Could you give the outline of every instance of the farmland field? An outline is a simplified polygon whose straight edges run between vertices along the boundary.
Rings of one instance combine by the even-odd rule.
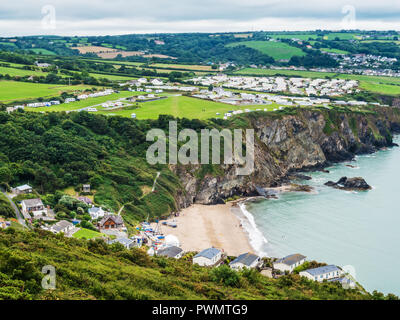
[[[0,81],[0,102],[7,103],[14,101],[35,99],[40,97],[44,98],[49,97],[59,96],[63,92],[74,92],[78,90],[82,90],[94,87],[92,86],[82,85],[72,86],[68,86],[49,84],[40,84],[24,82],[8,81]]]
[[[34,75],[32,76],[46,76],[48,73],[40,71],[36,71],[20,69],[8,67],[0,67],[0,74],[5,75],[7,74],[11,76],[17,76],[21,77]]]
[[[306,71],[296,70],[276,69],[262,69],[244,68],[233,73],[240,75],[244,75],[267,76],[281,75],[292,76],[299,76],[309,78],[324,78],[327,76],[331,77],[336,75],[334,74],[336,73],[328,72],[322,72]]]
[[[289,59],[294,56],[304,56],[305,54],[301,49],[294,47],[282,42],[264,41],[244,41],[236,43],[228,44],[227,47],[234,47],[242,45],[252,48],[270,56],[276,60]]]
[[[309,38],[316,39],[318,36],[314,33],[289,33],[291,34],[286,33],[284,34],[268,34],[269,37],[276,39],[280,38],[283,39],[292,39],[294,38],[302,40],[309,40]]]
[[[326,48],[322,48],[319,50],[326,52],[332,53],[343,54],[349,54],[349,52],[343,50],[337,49]]]
[[[150,67],[162,68],[175,69],[184,69],[196,71],[212,71],[214,70],[210,67],[212,66],[202,65],[193,65],[173,64],[169,64],[158,63],[150,65]]]
[[[28,50],[32,51],[37,54],[46,55],[54,55],[56,54],[52,51],[46,49],[38,48],[32,48],[34,49],[30,49]]]

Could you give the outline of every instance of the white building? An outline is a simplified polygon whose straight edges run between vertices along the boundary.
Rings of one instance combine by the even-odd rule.
[[[156,254],[159,256],[164,256],[166,257],[178,259],[182,257],[183,253],[183,250],[180,248],[176,246],[170,246],[168,247],[167,247],[157,251]]]
[[[92,206],[94,207],[88,209],[88,212],[91,217],[92,220],[96,220],[105,216],[106,212],[100,207],[96,207]]]
[[[214,248],[208,248],[195,255],[193,258],[193,264],[197,264],[201,266],[212,266],[214,265],[221,259],[222,255],[222,251],[218,249]]]
[[[328,280],[336,278],[339,278],[343,273],[341,269],[334,265],[329,265],[327,266],[323,266],[318,268],[310,269],[303,271],[300,272],[299,275],[307,278],[311,280],[322,282],[324,280]]]
[[[300,254],[292,254],[278,260],[273,263],[273,267],[278,270],[282,272],[289,271],[287,272],[292,272],[294,269],[302,264],[306,261],[306,257]]]
[[[130,249],[136,245],[135,241],[132,240],[128,238],[119,238],[112,240],[107,243],[110,244],[118,243],[122,244],[126,249]]]
[[[65,220],[62,220],[51,226],[48,230],[56,234],[63,232],[66,236],[67,235],[74,229],[74,227],[72,223]]]
[[[258,256],[254,254],[250,253],[245,253],[239,256],[229,264],[230,268],[234,269],[235,270],[240,270],[244,268],[249,268],[247,269],[255,268],[259,266],[261,262],[261,258]]]
[[[13,192],[17,194],[23,194],[32,193],[33,190],[31,186],[26,184],[25,185],[17,186],[17,187],[13,189]]]

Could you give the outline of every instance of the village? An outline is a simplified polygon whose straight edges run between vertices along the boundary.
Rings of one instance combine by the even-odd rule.
[[[263,275],[270,278],[277,278],[294,272],[310,280],[321,282],[325,280],[338,282],[344,287],[353,289],[358,286],[354,279],[342,269],[334,265],[319,264],[314,261],[308,262],[306,256],[297,253],[281,258],[262,257],[252,252],[244,252],[236,257],[229,256],[222,248],[210,247],[197,252],[185,252],[181,247],[179,239],[172,234],[164,235],[161,230],[161,226],[168,228],[178,228],[179,226],[174,219],[162,221],[156,220],[155,224],[145,221],[140,223],[135,227],[134,232],[127,230],[120,212],[114,213],[101,206],[95,206],[91,196],[91,188],[89,184],[82,185],[81,191],[73,198],[77,205],[77,211],[81,211],[83,219],[74,218],[61,220],[49,206],[45,206],[38,194],[30,185],[26,184],[13,188],[9,194],[10,199],[25,199],[15,202],[21,215],[19,222],[30,228],[38,227],[55,234],[62,234],[66,237],[74,237],[88,240],[98,238],[110,245],[119,244],[127,249],[138,248],[144,249],[150,257],[155,255],[175,259],[180,259],[188,255],[192,258],[192,263],[200,266],[212,268],[225,265],[236,271],[244,270],[244,268],[257,270]],[[11,226],[10,222],[0,218],[0,228],[5,229]],[[85,229],[89,225],[95,226],[96,231]],[[83,237],[76,237],[77,233],[82,233]],[[172,217],[180,214],[176,213]]]

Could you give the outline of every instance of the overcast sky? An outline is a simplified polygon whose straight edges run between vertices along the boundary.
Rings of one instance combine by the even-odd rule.
[[[110,35],[136,33],[195,32],[210,32],[272,30],[280,31],[289,30],[341,29],[400,30],[400,0],[394,0],[277,0],[161,0],[23,0],[0,0],[0,36],[45,35]]]

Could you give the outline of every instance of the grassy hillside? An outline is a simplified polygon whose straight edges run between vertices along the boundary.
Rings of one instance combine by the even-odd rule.
[[[243,45],[261,52],[272,57],[276,60],[289,59],[294,56],[304,56],[305,54],[301,49],[294,47],[282,42],[262,41],[244,41],[226,45],[229,47],[235,47]]]
[[[296,275],[282,277],[278,279],[269,279],[254,271],[237,273],[225,267],[210,269],[192,265],[190,255],[178,260],[159,258],[151,258],[139,249],[127,250],[118,245],[108,246],[102,240],[90,241],[66,238],[61,235],[57,236],[45,231],[23,232],[10,229],[4,231],[0,229],[0,299],[168,299],[364,299],[383,298],[378,294],[372,295],[344,289],[337,283],[318,283],[309,281]],[[44,290],[41,286],[43,275],[40,270],[47,265],[54,266],[56,271],[56,290]]]

